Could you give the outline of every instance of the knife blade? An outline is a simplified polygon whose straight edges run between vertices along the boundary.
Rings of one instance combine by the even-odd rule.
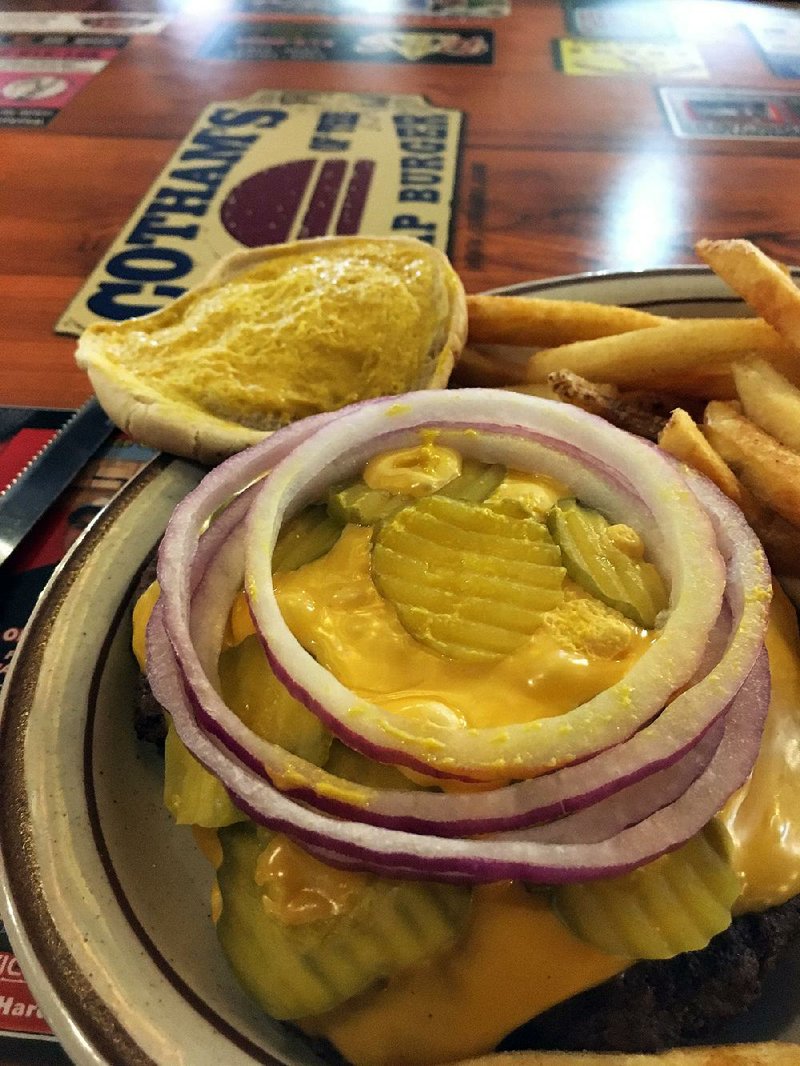
[[[116,428],[93,397],[70,417],[49,443],[36,455],[0,496],[0,565],[5,561],[48,508],[67,487]]]

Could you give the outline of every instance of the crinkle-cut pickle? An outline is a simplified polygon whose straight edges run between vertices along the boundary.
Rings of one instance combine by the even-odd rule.
[[[412,501],[413,497],[383,489],[372,488],[363,481],[357,481],[343,487],[335,487],[329,491],[327,505],[329,515],[337,522],[373,525],[385,520]],[[488,465],[466,457],[462,461],[461,472],[436,491],[441,495],[472,502],[482,502],[501,484],[507,469],[500,464]]]
[[[163,793],[165,805],[178,825],[195,825],[207,828],[217,828],[243,820],[245,816],[233,803],[227,791],[218,778],[211,774],[188,750],[178,736],[169,719],[164,750],[164,778]]]
[[[441,654],[466,661],[489,661],[510,653],[525,643],[541,622],[544,613],[562,603],[564,571],[558,550],[542,520],[527,514],[508,514],[490,504],[453,499],[439,493],[416,500],[396,513],[376,530],[372,561],[373,574],[377,588],[395,607],[402,624],[418,641]]]
[[[462,459],[461,473],[438,490],[439,494],[452,498],[472,502],[481,502],[487,499],[501,484],[506,474],[506,468],[501,464],[485,464],[477,460],[466,457]]]
[[[343,523],[352,523],[360,525],[373,525],[389,517],[410,501],[410,497],[394,493],[384,489],[373,489],[361,481],[333,490],[329,493],[327,507],[329,515],[336,521]]]
[[[559,501],[548,514],[548,526],[561,551],[562,560],[569,577],[589,592],[640,626],[650,630],[656,626],[658,615],[668,605],[668,592],[654,564],[623,551],[609,533],[612,524],[599,512],[572,499]]]
[[[258,636],[252,634],[219,656],[219,671],[222,697],[243,723],[256,734],[290,752],[318,765],[323,765],[328,757],[332,736],[317,716],[292,696],[273,672]]]
[[[216,926],[219,940],[233,970],[243,987],[273,1018],[286,1019],[322,1013],[360,993],[378,981],[445,950],[464,932],[468,918],[472,890],[465,886],[385,879],[363,875],[356,899],[345,912],[302,924],[289,924],[266,910],[262,898],[268,887],[257,883],[257,863],[265,842],[254,825],[244,822],[219,831],[223,859],[217,875],[223,906]]]
[[[283,526],[274,550],[272,565],[273,572],[282,572],[296,569],[325,555],[335,544],[342,532],[343,523],[331,517],[323,505],[312,505],[303,510]]]
[[[732,908],[741,891],[741,884],[729,861],[727,844],[722,827],[714,821],[678,849],[622,876],[561,886],[553,892],[553,907],[566,925],[578,936],[609,954],[639,959],[663,959],[704,948],[714,936],[730,925]]]

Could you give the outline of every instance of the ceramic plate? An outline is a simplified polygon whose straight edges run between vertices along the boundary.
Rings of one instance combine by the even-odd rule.
[[[174,506],[198,481],[203,470],[189,463],[160,457],[144,470],[88,530],[44,592],[6,681],[0,731],[0,843],[3,859],[0,897],[7,929],[39,1004],[70,1057],[78,1064],[232,1066],[259,1063],[320,1063],[320,1059],[301,1041],[254,1008],[233,982],[218,948],[209,915],[210,872],[187,831],[174,828],[161,804],[160,757],[134,738],[131,716],[137,677],[129,647],[131,600],[146,558],[160,536]],[[627,304],[671,315],[730,315],[744,313],[740,304],[702,267],[638,273],[573,277],[513,287],[509,292]],[[783,961],[761,1005],[726,1034],[727,1039],[800,1038],[800,949]]]

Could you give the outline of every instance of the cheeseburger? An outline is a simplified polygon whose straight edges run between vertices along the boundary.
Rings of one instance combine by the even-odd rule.
[[[221,946],[237,979],[267,1013],[305,1031],[312,1043],[356,1066],[431,1066],[487,1053],[499,1046],[649,1051],[694,1040],[754,999],[767,958],[798,924],[799,832],[796,750],[800,665],[794,610],[774,584],[761,545],[735,506],[706,481],[649,444],[573,407],[520,394],[476,389],[414,392],[300,420],[215,468],[177,508],[159,548],[158,581],[137,601],[134,645],[156,702],[166,710],[165,802],[179,823],[190,824],[217,871],[212,908]]]

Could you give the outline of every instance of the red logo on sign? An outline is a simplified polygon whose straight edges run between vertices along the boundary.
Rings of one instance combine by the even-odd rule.
[[[21,1033],[40,1035],[52,1035],[52,1032],[36,1004],[13,954],[6,952],[0,952],[0,1032]]]

